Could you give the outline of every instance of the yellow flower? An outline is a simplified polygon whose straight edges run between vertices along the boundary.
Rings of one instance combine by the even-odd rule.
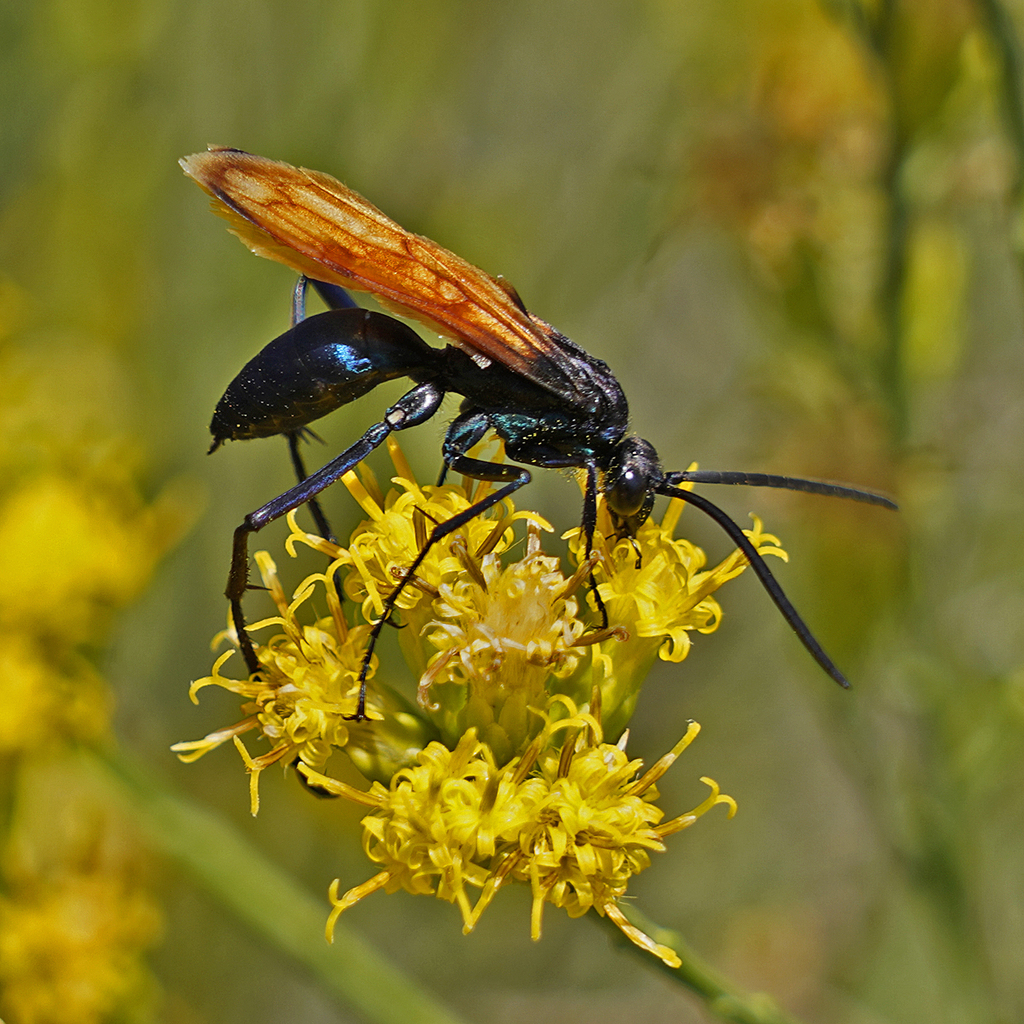
[[[34,752],[65,741],[96,742],[107,738],[113,701],[106,683],[87,659],[77,651],[53,651],[32,637],[13,630],[0,650],[0,696],[4,709],[0,722],[0,755]]]
[[[142,1019],[155,987],[143,956],[161,933],[161,912],[148,884],[152,867],[134,827],[101,779],[90,771],[91,762],[56,746],[44,755],[25,754],[5,782],[7,831],[0,852],[0,1018],[12,1024],[103,1024],[114,1021]]]
[[[194,497],[180,484],[147,502],[140,488],[142,451],[124,413],[131,389],[116,353],[102,338],[73,333],[64,338],[41,322],[17,331],[18,308],[32,303],[8,281],[0,278],[0,571],[5,587],[0,616],[4,642],[0,657],[0,755],[3,765],[4,828],[0,854],[0,1017],[14,1024],[89,1024],[145,1017],[154,986],[142,957],[160,929],[159,911],[149,891],[138,837],[122,819],[122,808],[109,791],[95,792],[75,750],[81,745],[108,747],[112,695],[95,665],[115,610],[139,596],[159,559],[193,516]]]
[[[92,639],[105,628],[111,610],[132,600],[150,578],[155,563],[180,529],[186,514],[172,495],[146,507],[129,480],[109,480],[101,473],[72,479],[60,472],[44,472],[18,482],[18,486],[0,495],[0,573],[12,598],[0,604],[0,623],[5,629],[44,634],[47,646],[67,649]],[[60,627],[53,624],[52,609],[61,608]],[[54,538],[59,538],[59,555],[52,555]]]
[[[183,493],[172,487],[150,504],[143,500],[129,452],[132,446],[109,425],[98,427],[113,407],[88,389],[90,365],[102,376],[112,357],[96,349],[79,353],[11,344],[0,347],[0,574],[5,586],[0,615],[4,644],[0,656],[0,754],[31,753],[64,741],[95,742],[107,738],[113,700],[93,661],[115,611],[136,598],[150,578],[156,563],[190,518]],[[3,334],[3,307],[12,286],[0,279],[0,330]],[[54,406],[54,395],[61,396],[59,412]]]
[[[532,935],[539,939],[543,907],[550,902],[577,917],[591,909],[611,919],[633,942],[672,964],[679,958],[630,925],[619,908],[632,877],[649,866],[651,852],[664,850],[664,840],[719,803],[736,808],[710,779],[711,795],[698,808],[665,822],[654,784],[699,731],[693,723],[679,744],[646,774],[625,754],[626,726],[654,657],[680,662],[691,649],[691,634],[714,631],[723,617],[714,593],[748,564],[738,551],[709,570],[702,550],[672,535],[683,504],[673,500],[661,522],[648,521],[633,540],[617,538],[602,503],[590,559],[584,559],[582,531],[571,531],[569,550],[578,567],[569,576],[541,547],[541,532],[551,528],[533,513],[515,511],[510,500],[469,521],[431,548],[412,578],[404,579],[435,525],[469,508],[488,485],[419,487],[395,444],[391,444],[396,486],[384,495],[367,469],[344,480],[368,516],[345,547],[302,530],[292,514],[287,551],[308,545],[329,560],[324,572],[307,577],[288,599],[269,554],[255,556],[278,614],[249,628],[275,634],[255,647],[262,669],[250,679],[236,680],[220,674],[229,651],[191,693],[213,683],[242,695],[244,719],[199,741],[174,748],[190,760],[231,738],[250,772],[253,812],[260,772],[274,762],[294,763],[309,785],[371,808],[363,821],[365,852],[381,871],[340,897],[334,882],[329,932],[342,910],[377,889],[433,895],[457,904],[468,932],[504,883],[529,884],[533,896]],[[413,675],[403,693],[373,657],[367,664],[369,721],[353,722],[367,640],[389,594],[405,579],[394,610],[402,649]],[[330,777],[324,767],[332,750],[341,750],[372,785],[364,791]],[[601,630],[592,594],[587,622],[580,614],[591,571],[608,613],[609,628]],[[761,553],[785,556],[757,520],[747,535]],[[240,742],[242,733],[259,730],[270,749],[254,756]],[[364,621],[352,625],[337,591],[340,586]],[[526,523],[525,546],[514,552],[516,520]]]
[[[364,468],[362,482],[351,472],[343,481],[369,517],[353,534],[351,544],[342,558],[353,568],[345,582],[345,593],[360,605],[364,618],[373,621],[381,614],[384,602],[424,546],[433,527],[468,509],[491,485],[483,482],[472,489],[452,484],[420,487],[394,439],[387,439],[397,473],[393,481],[399,488],[382,497],[371,474]],[[397,603],[409,630],[416,633],[430,615],[429,602],[423,599],[436,594],[440,586],[465,575],[465,558],[448,543],[435,544],[418,568],[416,581],[403,589]],[[515,512],[507,501],[508,511],[501,508],[474,518],[459,531],[462,547],[477,559],[490,552],[503,554],[514,541],[513,525],[518,521],[531,520],[550,532],[551,527],[533,512]]]
[[[598,560],[599,591],[611,623],[630,633],[629,643],[606,640],[592,647],[590,662],[579,675],[580,688],[567,687],[565,691],[582,700],[588,687],[596,682],[601,685],[605,727],[610,734],[617,735],[630,720],[642,685],[656,657],[680,663],[691,650],[690,632],[714,633],[722,621],[722,608],[712,595],[725,583],[741,574],[749,563],[738,549],[708,571],[704,552],[689,541],[672,537],[685,502],[672,498],[660,523],[652,517],[645,522],[634,539],[616,537],[606,506],[600,503],[593,548]],[[743,531],[760,554],[787,558],[776,537],[763,532],[760,520],[754,517],[754,529]],[[583,564],[584,540],[581,528],[565,534],[576,563]]]
[[[192,699],[206,685],[217,685],[243,696],[243,720],[174,748],[184,760],[193,760],[230,739],[235,743],[251,776],[251,803],[257,811],[259,774],[271,764],[296,762],[321,771],[333,750],[343,750],[365,776],[385,783],[435,738],[452,750],[471,727],[502,764],[521,754],[542,729],[549,695],[561,692],[581,706],[599,686],[605,730],[615,737],[625,728],[654,657],[680,661],[690,650],[689,634],[717,629],[722,612],[712,593],[744,569],[746,560],[738,551],[709,571],[702,550],[672,535],[683,503],[671,501],[662,522],[647,521],[634,541],[616,538],[602,502],[590,561],[584,562],[581,530],[568,534],[578,570],[565,577],[557,559],[541,551],[540,536],[550,526],[535,513],[514,511],[511,500],[475,518],[433,547],[396,601],[400,644],[417,680],[414,700],[379,676],[376,654],[366,665],[368,722],[353,723],[371,622],[382,614],[384,601],[422,549],[433,525],[467,509],[490,484],[419,486],[393,438],[388,440],[397,485],[385,497],[369,469],[345,475],[345,484],[367,514],[347,548],[301,529],[292,513],[287,549],[294,557],[298,544],[313,548],[330,560],[324,572],[308,576],[288,599],[270,555],[260,551],[255,557],[278,614],[249,626],[253,633],[276,628],[272,637],[256,646],[262,670],[251,678],[237,680],[221,673],[230,653],[219,658],[211,675],[192,684]],[[593,567],[612,628],[596,632],[580,616],[578,594]],[[758,524],[747,535],[762,552],[784,555]],[[367,621],[350,625],[337,590],[339,582]],[[255,755],[242,747],[239,736],[259,731],[269,748]],[[515,522],[527,525],[526,549],[514,560]]]
[[[522,749],[538,730],[540,718],[530,711],[544,707],[552,681],[573,674],[586,648],[580,645],[586,626],[577,616],[576,581],[565,579],[557,559],[542,554],[537,526],[530,523],[525,557],[504,567],[494,552],[474,560],[464,551],[464,573],[454,581],[439,588],[432,619],[423,631],[426,642],[436,650],[419,682],[418,700],[439,728],[443,739],[453,745],[468,728],[475,728],[497,757],[506,759]]]
[[[511,880],[529,884],[533,893],[532,938],[540,939],[543,906],[550,902],[577,918],[591,909],[610,917],[629,939],[672,966],[680,965],[677,955],[627,923],[618,906],[632,877],[650,865],[650,851],[663,851],[665,837],[688,826],[712,806],[725,803],[733,814],[736,803],[707,778],[713,794],[696,809],[663,824],[655,783],[700,730],[693,722],[682,740],[646,774],[639,775],[640,761],[627,759],[623,745],[604,744],[599,719],[563,697],[552,698],[542,733],[523,755],[501,766],[471,728],[452,750],[435,741],[422,751],[415,766],[398,770],[387,788],[377,783],[359,800],[375,808],[363,820],[365,853],[383,869],[368,881],[339,896],[339,881],[331,886],[333,909],[328,925],[329,937],[340,913],[377,889],[434,895],[460,906],[465,932],[470,932],[501,886]],[[300,769],[312,783],[351,799],[351,790],[309,769]]]
[[[0,1011],[9,1022],[45,1022],[55,1024],[101,1024],[145,998],[152,983],[139,954],[152,943],[160,927],[159,915],[149,896],[128,881],[107,874],[83,872],[44,880],[29,888],[18,888],[12,895],[0,897]]]
[[[221,669],[235,652],[231,650],[219,657],[210,676],[194,681],[189,692],[195,703],[200,689],[213,684],[243,696],[246,717],[233,725],[213,732],[200,740],[175,744],[172,748],[184,762],[192,762],[228,740],[233,740],[250,774],[251,811],[255,815],[259,808],[258,783],[260,773],[272,764],[297,762],[320,769],[335,749],[347,749],[353,734],[369,739],[371,726],[353,722],[359,691],[359,673],[370,626],[348,627],[332,580],[337,561],[325,573],[313,575],[304,580],[292,602],[286,599],[274,562],[265,551],[256,554],[264,585],[278,606],[279,615],[251,625],[254,631],[277,625],[282,630],[257,647],[261,672],[241,681],[221,674]],[[389,749],[381,750],[381,742],[374,742],[375,753],[393,766],[410,761],[426,741],[418,725],[389,704]],[[321,587],[331,614],[303,626],[296,615]],[[270,750],[252,757],[238,738],[255,729],[270,743]],[[369,778],[374,776],[373,766],[354,758]],[[386,716],[373,706],[367,713],[378,722]],[[377,663],[374,658],[368,675],[372,678]],[[400,732],[411,725],[410,735],[402,737]],[[293,532],[299,529],[291,516]]]

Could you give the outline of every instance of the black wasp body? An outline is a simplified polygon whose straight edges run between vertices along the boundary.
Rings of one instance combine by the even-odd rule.
[[[528,466],[585,471],[582,525],[589,556],[596,523],[598,494],[603,495],[618,535],[632,537],[650,514],[656,495],[680,498],[715,519],[747,557],[758,578],[815,660],[842,686],[846,680],[814,638],[741,528],[718,507],[680,483],[722,483],[781,487],[894,507],[890,500],[875,493],[826,482],[748,473],[663,472],[654,446],[628,432],[628,403],[607,365],[528,312],[513,289],[427,239],[405,231],[332,177],[228,149],[216,149],[182,160],[185,171],[223,205],[214,207],[253,251],[285,263],[304,275],[297,290],[292,329],[266,346],[236,377],[218,404],[211,425],[215,450],[224,440],[286,435],[300,483],[246,517],[237,529],[227,590],[242,652],[251,673],[260,666],[246,629],[241,601],[248,584],[248,535],[307,502],[325,536],[329,531],[315,497],[380,445],[389,434],[423,423],[438,411],[447,392],[463,396],[461,410],[446,432],[442,449],[444,470],[501,484],[463,512],[435,527],[404,579],[411,579],[431,546],[530,481]],[[403,377],[414,384],[357,442],[318,471],[307,476],[297,447],[310,422],[365,394],[384,381]],[[419,319],[454,340],[444,349],[432,348],[399,319],[356,307],[345,289],[370,290],[384,306]],[[510,464],[482,461],[466,454],[491,430],[503,439]],[[389,595],[364,657],[357,718],[365,716],[365,676],[373,646],[405,582]],[[305,276],[311,279],[331,309],[304,319]],[[592,577],[591,588],[605,627],[608,619]]]

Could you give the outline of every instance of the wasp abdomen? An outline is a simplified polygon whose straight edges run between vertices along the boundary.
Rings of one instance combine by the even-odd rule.
[[[394,318],[359,308],[332,310],[307,318],[265,346],[235,377],[216,406],[210,427],[214,439],[211,451],[225,440],[247,439],[290,433],[369,392],[381,382],[413,374],[422,380],[425,371],[437,363],[442,353],[426,344],[415,331]]]

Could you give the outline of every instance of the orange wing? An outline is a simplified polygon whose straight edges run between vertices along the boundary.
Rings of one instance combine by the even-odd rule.
[[[374,294],[384,307],[416,319],[441,332],[483,365],[491,359],[552,391],[570,398],[580,393],[574,381],[573,361],[561,344],[562,335],[526,311],[511,285],[491,276],[427,238],[408,232],[356,193],[328,175],[224,147],[211,147],[209,151],[180,159],[184,171],[215,199],[214,210],[229,221],[232,231],[255,253],[282,263],[311,278]]]

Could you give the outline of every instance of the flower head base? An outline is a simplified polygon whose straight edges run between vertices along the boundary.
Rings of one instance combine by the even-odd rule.
[[[422,751],[415,766],[398,771],[387,788],[375,783],[368,795],[377,805],[363,820],[365,853],[383,869],[369,881],[339,896],[337,880],[332,887],[333,911],[327,927],[329,937],[340,913],[376,889],[434,895],[459,905],[466,933],[472,929],[501,886],[511,880],[529,884],[533,893],[532,938],[540,939],[543,906],[550,902],[577,918],[591,909],[611,917],[629,939],[675,967],[678,956],[628,924],[617,907],[632,877],[650,865],[650,851],[664,851],[664,836],[686,827],[719,802],[735,812],[735,802],[709,781],[713,794],[696,809],[663,824],[654,784],[698,733],[700,727],[692,723],[681,741],[647,773],[639,777],[640,761],[629,760],[622,747],[603,742],[599,720],[564,697],[555,697],[540,736],[523,755],[501,766],[471,728],[452,751],[435,741]],[[310,781],[340,795],[348,795],[330,779],[303,768]],[[473,903],[471,889],[480,892]]]

